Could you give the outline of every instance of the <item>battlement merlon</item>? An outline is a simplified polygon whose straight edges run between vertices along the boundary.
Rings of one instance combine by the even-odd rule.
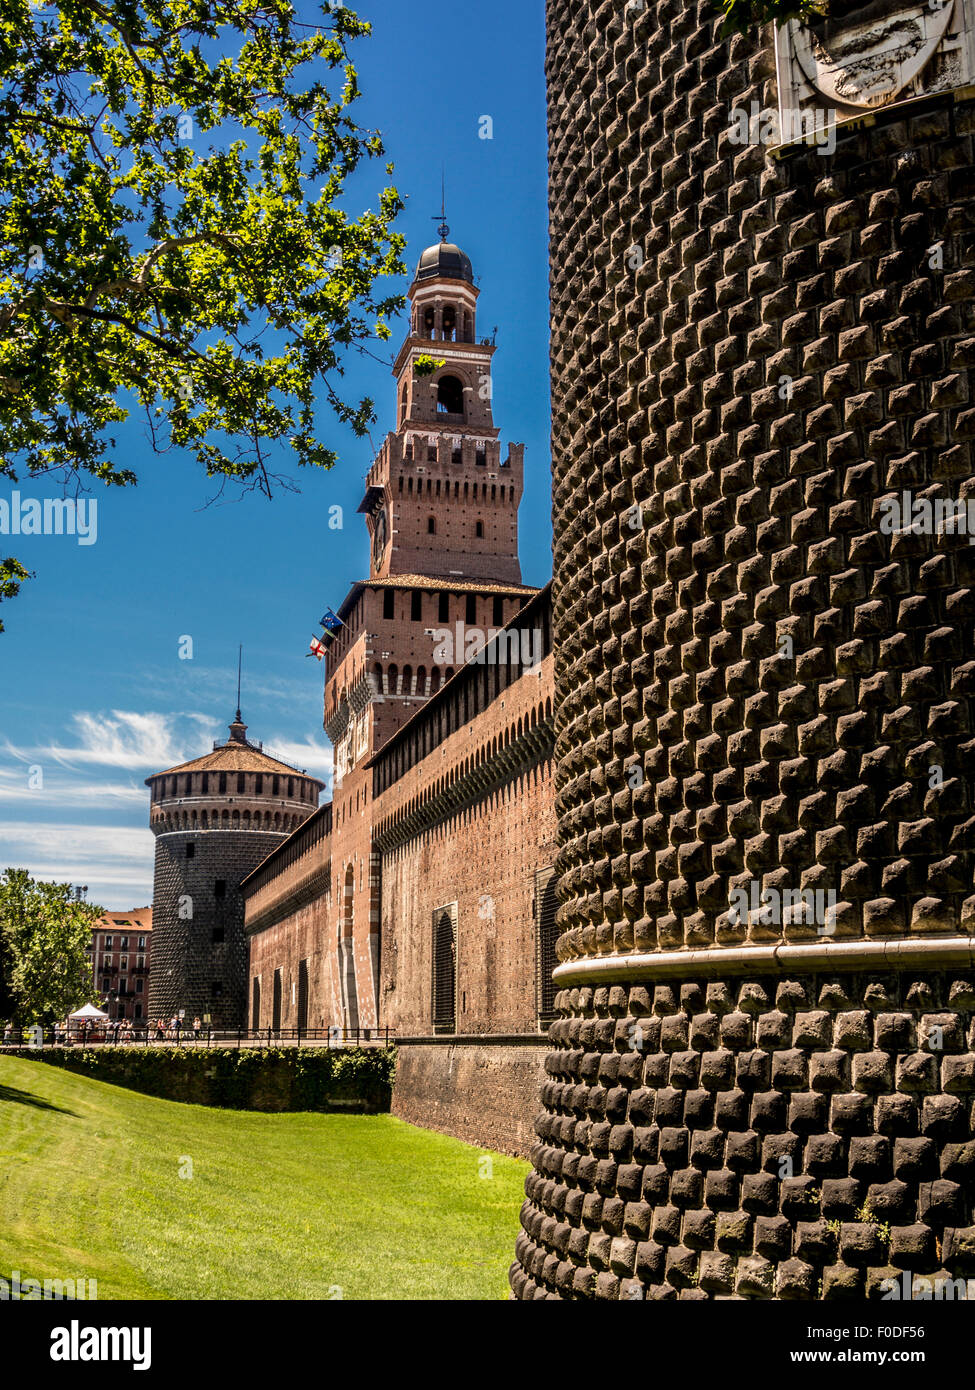
[[[513,489],[512,501],[521,502],[524,481],[524,443],[510,443],[506,457],[502,460],[502,447],[496,430],[493,438],[447,431],[421,428],[406,434],[392,433],[387,435],[366,478],[365,494],[357,510],[360,514],[373,511],[379,492],[391,501],[399,492],[398,477],[432,478],[447,482],[482,481],[506,485]]]

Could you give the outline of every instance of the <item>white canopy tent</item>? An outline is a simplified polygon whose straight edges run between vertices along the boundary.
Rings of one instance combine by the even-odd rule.
[[[90,1003],[85,1005],[81,1008],[69,1014],[69,1020],[107,1020],[109,1015]]]

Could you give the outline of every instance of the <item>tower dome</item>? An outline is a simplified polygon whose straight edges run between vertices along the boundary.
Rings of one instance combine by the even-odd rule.
[[[422,281],[437,278],[446,278],[463,280],[470,284],[474,283],[472,264],[468,256],[457,245],[443,241],[425,249],[419,260],[414,281]]]

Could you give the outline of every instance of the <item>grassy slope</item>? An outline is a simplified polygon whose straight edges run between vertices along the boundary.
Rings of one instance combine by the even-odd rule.
[[[303,1114],[272,1115],[208,1109],[147,1097],[38,1063],[0,1057],[0,1275],[98,1278],[98,1298],[268,1299],[337,1297],[335,1285],[346,1299],[497,1299],[507,1293],[506,1272],[513,1255],[526,1163],[493,1154],[493,1177],[479,1177],[480,1151],[451,1138],[410,1126],[392,1117]],[[178,1177],[183,1156],[192,1159],[192,1179]]]

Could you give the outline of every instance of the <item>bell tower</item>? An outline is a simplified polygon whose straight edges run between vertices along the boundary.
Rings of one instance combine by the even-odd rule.
[[[373,466],[360,510],[366,514],[371,542],[371,578],[413,574],[456,580],[473,579],[520,585],[517,520],[523,488],[523,445],[513,444],[504,460],[492,409],[492,360],[497,347],[488,337],[478,341],[476,327],[478,294],[469,257],[446,239],[449,228],[441,226],[441,241],[422,252],[409,293],[411,329],[392,366],[397,390],[397,426],[384,443]],[[433,359],[437,368],[425,371],[423,359]]]
[[[422,252],[409,293],[409,332],[395,359],[396,428],[387,435],[370,470],[359,512],[365,515],[371,542],[369,578],[355,583],[336,613],[339,624],[321,638],[328,659],[322,724],[334,748],[335,777],[331,827],[331,880],[339,908],[331,950],[331,1016],[350,1026],[374,1026],[381,1015],[378,856],[374,840],[372,756],[489,641],[491,634],[509,622],[537,590],[521,584],[516,520],[523,489],[523,445],[513,443],[503,459],[490,397],[494,342],[476,340],[477,291],[469,258],[451,242],[443,225],[440,242]]]

